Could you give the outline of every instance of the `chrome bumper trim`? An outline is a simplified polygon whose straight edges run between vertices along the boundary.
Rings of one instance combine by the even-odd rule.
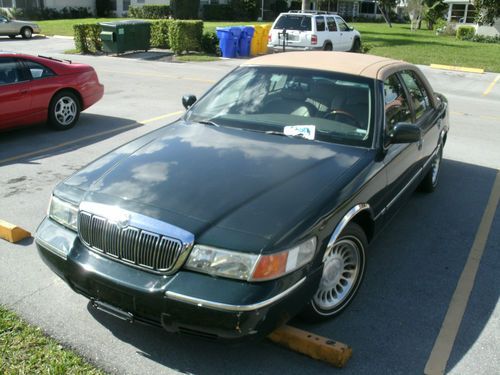
[[[195,305],[199,307],[204,307],[219,310],[237,312],[244,312],[251,311],[266,307],[283,298],[296,289],[306,281],[306,276],[289,288],[275,296],[266,300],[254,304],[246,305],[236,305],[214,302],[185,295],[170,291],[166,291],[166,296],[170,299]]]

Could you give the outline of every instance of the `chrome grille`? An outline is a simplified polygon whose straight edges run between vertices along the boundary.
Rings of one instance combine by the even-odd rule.
[[[122,228],[117,224],[103,217],[80,210],[78,225],[80,239],[85,245],[98,252],[127,263],[135,265],[139,267],[158,272],[167,272],[172,271],[183,250],[183,246],[180,240],[163,235],[130,226]]]

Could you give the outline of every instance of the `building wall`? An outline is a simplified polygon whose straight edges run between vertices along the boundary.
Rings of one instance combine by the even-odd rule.
[[[477,29],[476,33],[479,35],[488,36],[500,36],[500,18],[498,18],[493,26],[478,26]]]
[[[81,7],[90,8],[94,13],[95,9],[95,0],[44,0],[45,7],[48,8],[53,8],[59,10],[63,9],[65,7],[71,7],[76,8]]]

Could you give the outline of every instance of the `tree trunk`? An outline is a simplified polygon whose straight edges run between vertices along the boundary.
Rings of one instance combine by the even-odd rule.
[[[306,0],[302,0],[302,9],[300,10],[304,11],[307,10],[307,5],[308,1]]]
[[[389,26],[390,27],[392,28],[392,25],[388,16],[385,11],[385,9],[381,7],[379,2],[377,1],[376,3],[384,19]]]

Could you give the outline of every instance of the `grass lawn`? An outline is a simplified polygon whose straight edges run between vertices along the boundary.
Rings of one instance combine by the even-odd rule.
[[[377,24],[373,23],[352,23],[354,27],[360,31],[363,43],[371,45],[370,54],[400,59],[417,64],[428,65],[432,63],[479,68],[492,72],[500,72],[500,44],[493,44],[470,42],[458,40],[453,36],[437,36],[434,31],[424,30],[411,31],[409,25],[403,24],[394,24],[391,29],[384,23]]]
[[[371,46],[370,54],[405,60],[412,63],[427,65],[431,63],[479,68],[492,72],[500,72],[500,44],[490,44],[461,41],[452,36],[437,36],[434,31],[424,30],[411,31],[409,25],[403,24],[394,24],[391,29],[384,23],[353,23],[352,25],[361,32],[363,43]],[[42,31],[45,35],[66,35],[70,36],[74,33],[71,26],[75,23],[92,23],[123,19],[104,19],[88,18],[90,19],[39,21]],[[204,31],[215,31],[216,26],[225,26],[251,24],[260,24],[257,22],[204,22]]]
[[[0,374],[87,374],[91,375],[104,374],[104,372],[100,371],[70,350],[62,348],[56,341],[44,335],[40,329],[30,326],[20,319],[14,314],[6,310],[0,306]]]

